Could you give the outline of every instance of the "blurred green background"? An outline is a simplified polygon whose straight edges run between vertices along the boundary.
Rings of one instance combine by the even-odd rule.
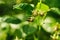
[[[60,40],[60,0],[42,0],[41,6],[40,7],[40,3],[38,6],[38,4],[41,0],[0,0],[0,40]],[[43,13],[45,15],[38,14],[39,13]],[[36,17],[34,16],[36,14],[38,15]],[[33,15],[33,10],[35,14]],[[34,11],[34,10],[38,10],[39,11]],[[32,19],[29,18],[32,17]],[[33,20],[32,22],[30,21]],[[41,11],[42,10],[44,11]]]

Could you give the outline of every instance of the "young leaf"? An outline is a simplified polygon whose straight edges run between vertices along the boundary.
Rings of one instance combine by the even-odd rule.
[[[47,12],[49,10],[49,6],[45,5],[47,4],[39,3],[39,1],[36,7],[37,10],[41,10],[45,12]]]

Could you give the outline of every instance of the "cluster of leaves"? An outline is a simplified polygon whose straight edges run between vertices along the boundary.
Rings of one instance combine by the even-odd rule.
[[[0,40],[60,40],[60,9],[59,0],[0,0]]]

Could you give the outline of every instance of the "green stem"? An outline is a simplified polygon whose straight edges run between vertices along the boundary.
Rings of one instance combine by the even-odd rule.
[[[40,3],[42,3],[42,0],[40,0]]]
[[[44,20],[47,14],[47,11],[43,17],[43,21]]]
[[[40,9],[41,7],[42,0],[40,0]]]
[[[39,20],[40,22],[40,16],[39,18],[40,15],[38,13],[38,20],[37,18],[39,29],[40,31],[40,25],[41,27]],[[41,6],[42,0],[40,0],[40,8],[41,10]]]

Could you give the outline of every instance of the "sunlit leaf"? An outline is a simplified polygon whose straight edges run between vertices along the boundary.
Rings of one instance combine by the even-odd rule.
[[[49,6],[45,5],[47,4],[40,3],[42,4],[38,3],[36,7],[37,10],[40,10],[46,12],[49,10]]]
[[[52,27],[56,24],[56,20],[52,17],[46,17],[46,19],[44,21],[42,26],[45,31],[49,32],[53,32],[55,30],[52,30]]]
[[[0,32],[0,40],[6,40],[7,34],[3,32]]]

